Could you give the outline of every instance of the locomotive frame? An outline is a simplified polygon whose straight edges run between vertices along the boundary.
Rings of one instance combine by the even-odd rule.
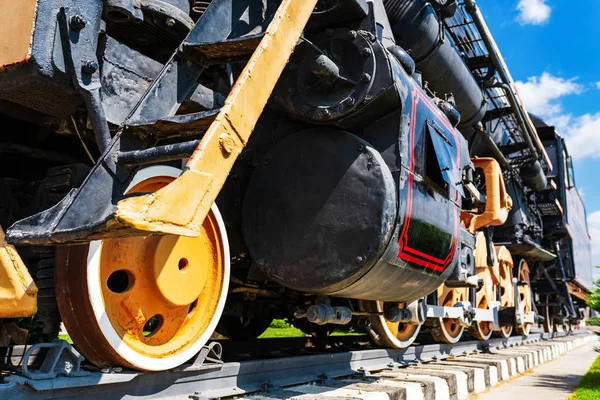
[[[466,329],[476,339],[524,334],[538,321],[549,331],[582,320],[582,296],[574,298],[572,287],[591,289],[591,260],[584,208],[573,181],[568,155],[559,133],[525,111],[505,63],[474,1],[374,0],[214,0],[208,3],[183,0],[28,0],[13,6],[0,22],[15,17],[21,28],[0,44],[10,50],[0,57],[0,118],[23,127],[23,134],[4,137],[5,163],[21,165],[2,180],[0,224],[9,228],[0,250],[0,284],[8,289],[0,302],[0,318],[27,316],[39,309],[45,331],[53,334],[61,317],[80,351],[97,366],[118,365],[144,370],[175,368],[200,350],[214,329],[233,339],[255,338],[276,316],[289,317],[308,334],[326,335],[337,325],[351,324],[366,331],[377,345],[399,348],[410,345],[425,329],[439,342],[456,343]]]

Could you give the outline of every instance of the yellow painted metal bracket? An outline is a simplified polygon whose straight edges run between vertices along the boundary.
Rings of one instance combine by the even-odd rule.
[[[116,217],[120,222],[140,230],[160,233],[193,236],[199,235],[202,224],[224,183],[235,161],[245,146],[281,74],[287,63],[318,0],[283,0],[280,5],[262,40],[229,94],[224,106],[206,133],[190,159],[182,175],[172,183],[152,194],[123,200],[118,203]]]
[[[0,41],[0,71],[11,66],[29,61],[31,54],[33,33],[35,29],[35,22],[38,0],[0,0]]]
[[[38,290],[31,276],[15,248],[5,242],[5,234],[0,226],[0,318],[12,318],[29,316],[35,314],[37,310],[37,294]]]
[[[482,214],[476,214],[465,212],[462,213],[461,218],[467,230],[472,233],[486,226],[498,226],[504,224],[512,207],[512,200],[506,191],[501,168],[497,161],[492,158],[473,158],[471,160],[475,168],[483,170],[486,187],[486,200],[485,209]]]

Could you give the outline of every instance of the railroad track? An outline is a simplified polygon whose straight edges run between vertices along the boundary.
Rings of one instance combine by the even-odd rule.
[[[180,370],[155,373],[139,373],[130,371],[92,372],[87,376],[76,378],[57,378],[49,380],[31,380],[16,375],[7,377],[0,385],[0,398],[13,399],[67,399],[76,398],[113,399],[131,398],[158,399],[206,399],[228,397],[241,397],[251,399],[299,397],[305,399],[327,397],[363,398],[450,399],[464,399],[468,394],[481,391],[540,363],[555,357],[572,348],[597,338],[586,331],[578,331],[571,335],[560,334],[551,340],[544,333],[532,333],[528,338],[516,337],[483,341],[464,341],[454,345],[432,344],[412,346],[403,350],[372,349],[260,359],[239,362],[209,363],[200,366],[190,365]]]

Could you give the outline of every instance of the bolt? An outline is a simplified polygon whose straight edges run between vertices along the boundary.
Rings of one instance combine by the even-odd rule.
[[[173,18],[167,18],[165,22],[168,27],[172,27],[175,26],[176,22]]]
[[[358,256],[357,255],[356,260],[359,263],[363,263],[364,261],[364,257],[362,256]]]
[[[91,75],[98,71],[99,67],[98,62],[94,60],[88,60],[83,62],[82,69],[84,73]]]
[[[361,76],[361,81],[367,83],[371,80],[371,75],[367,73],[363,73]]]
[[[73,31],[78,32],[85,28],[86,24],[86,22],[82,17],[78,15],[73,15],[75,16],[72,16],[69,23],[70,27]]]
[[[372,53],[372,51],[368,48],[363,48],[361,51],[361,55],[365,58],[369,57]]]
[[[357,32],[353,30],[350,30],[348,34],[348,38],[351,40],[353,40],[357,38]]]
[[[360,144],[358,146],[357,144],[357,149],[359,152],[363,152],[364,150],[364,146]]]
[[[329,119],[331,116],[331,112],[327,109],[321,109],[320,111],[319,109],[318,115],[320,119]]]
[[[354,105],[355,104],[355,100],[353,97],[349,97],[345,99],[344,99],[341,104],[345,107],[350,107]]]
[[[325,35],[329,37],[333,36],[334,31],[332,30],[334,29],[326,29],[325,34],[327,34]]]

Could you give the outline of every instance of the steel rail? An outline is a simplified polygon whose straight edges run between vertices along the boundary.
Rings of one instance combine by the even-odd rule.
[[[93,372],[89,376],[77,378],[60,378],[36,381],[17,376],[8,377],[0,386],[0,398],[15,399],[70,399],[86,397],[96,399],[134,399],[201,398],[212,398],[233,396],[265,389],[307,383],[329,378],[349,376],[362,372],[429,361],[491,349],[513,347],[551,338],[547,333],[533,333],[526,337],[514,337],[484,341],[466,341],[451,345],[440,344],[416,345],[401,350],[375,349],[326,354],[287,357],[228,363],[204,367],[193,370],[150,373],[139,373],[126,371],[119,373],[105,373]],[[561,332],[558,337],[567,335]],[[574,335],[586,332],[580,331]]]

